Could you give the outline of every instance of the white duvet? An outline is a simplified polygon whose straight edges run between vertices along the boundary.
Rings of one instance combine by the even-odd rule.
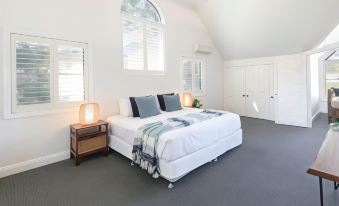
[[[217,117],[183,128],[178,129],[165,133],[160,136],[157,149],[157,153],[160,158],[166,161],[172,161],[195,152],[203,148],[211,145],[237,131],[241,128],[240,118],[238,115],[231,113],[226,113],[228,114]],[[148,123],[165,120],[168,118],[181,116],[185,114],[200,112],[203,110],[197,109],[185,109],[181,111],[171,112],[165,112],[159,115],[152,117],[143,119],[139,118],[125,117],[119,115],[108,118],[107,120],[110,124],[112,134],[132,146],[134,137],[138,135],[138,128]]]

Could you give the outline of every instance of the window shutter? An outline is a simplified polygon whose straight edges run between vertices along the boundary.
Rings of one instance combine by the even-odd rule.
[[[164,70],[163,51],[163,34],[162,29],[161,27],[147,26],[146,31],[147,52],[147,69],[153,71],[162,71]]]
[[[21,106],[37,104],[42,104],[51,103],[50,83],[51,55],[51,49],[50,45],[46,44],[33,42],[29,41],[23,41],[15,40],[15,57],[16,67],[15,71],[16,77],[16,106]]]
[[[58,103],[71,102],[79,102],[85,100],[85,87],[84,83],[85,63],[85,49],[76,47],[66,46],[58,46],[57,51],[58,87]]]
[[[184,91],[192,91],[193,87],[192,71],[193,71],[194,66],[194,62],[191,60],[187,58],[184,58],[183,61],[183,85]]]
[[[203,92],[203,62],[199,60],[198,60],[196,64],[194,69],[195,69],[194,74],[194,78],[195,84],[194,82],[194,87],[193,91],[198,92]]]
[[[182,60],[182,67],[183,77],[182,75],[183,81],[183,90],[187,92],[191,92],[194,95],[202,95],[204,92],[205,83],[204,74],[205,76],[204,60],[201,58],[197,58],[183,57]]]
[[[123,40],[124,69],[129,70],[144,70],[145,66],[144,59],[144,47],[143,28],[143,24],[136,21],[130,20],[125,18],[122,19]]]

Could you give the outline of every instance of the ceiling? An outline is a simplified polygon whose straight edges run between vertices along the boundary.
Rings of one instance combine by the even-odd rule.
[[[302,52],[313,48],[320,44],[323,39],[332,31],[339,22],[339,0],[176,0],[193,7],[199,14],[204,22],[220,52],[225,60],[260,57],[288,54]]]

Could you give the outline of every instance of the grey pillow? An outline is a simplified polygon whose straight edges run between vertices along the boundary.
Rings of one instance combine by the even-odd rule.
[[[166,95],[162,96],[164,97],[165,107],[166,105],[166,111],[169,112],[175,111],[182,110],[180,98],[178,94],[174,95]]]
[[[141,118],[145,118],[158,115],[160,114],[160,112],[158,108],[156,100],[154,96],[148,96],[146,97],[135,97],[135,100],[139,111],[140,117]]]

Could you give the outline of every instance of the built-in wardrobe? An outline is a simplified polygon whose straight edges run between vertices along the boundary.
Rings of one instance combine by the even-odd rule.
[[[227,68],[225,68],[224,75],[225,109],[234,113],[236,113],[242,116],[271,120],[274,120],[274,112],[275,114],[274,101],[275,96],[274,91],[274,80],[273,65],[269,64],[265,64],[259,65],[238,66]]]
[[[311,126],[308,116],[310,108],[308,104],[308,89],[310,85],[307,74],[306,56],[302,54],[294,54],[292,55],[278,56],[253,59],[249,59],[237,60],[225,62],[224,77],[224,104],[225,110],[238,114],[242,116],[262,119],[275,121],[278,124],[282,124],[306,127]]]

